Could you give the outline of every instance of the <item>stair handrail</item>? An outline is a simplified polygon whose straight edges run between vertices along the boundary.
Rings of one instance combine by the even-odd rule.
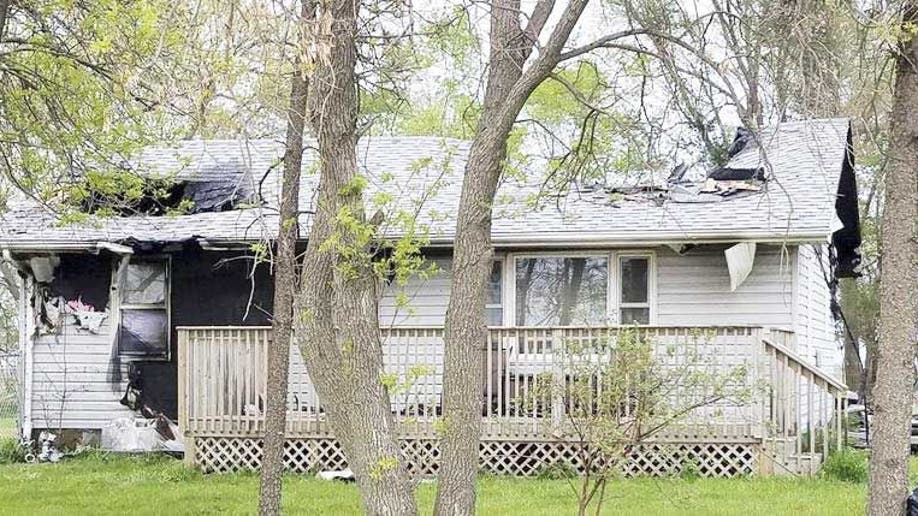
[[[770,337],[767,336],[762,339],[766,344],[795,362],[836,389],[843,392],[847,391],[847,385],[839,381],[786,346],[776,342]]]

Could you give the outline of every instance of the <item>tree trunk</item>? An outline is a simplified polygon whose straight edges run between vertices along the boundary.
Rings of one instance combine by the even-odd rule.
[[[382,380],[383,358],[378,325],[377,277],[370,262],[371,250],[362,245],[352,230],[354,225],[366,225],[362,191],[358,186],[356,145],[357,93],[355,70],[357,20],[356,3],[352,0],[322,2],[321,19],[331,18],[331,34],[320,34],[320,55],[310,84],[309,115],[318,143],[320,167],[319,197],[304,259],[295,323],[297,343],[307,365],[310,377],[325,408],[332,431],[341,444],[358,483],[366,512],[372,515],[417,514],[413,491],[396,437],[396,429],[390,406],[388,390]]]
[[[478,384],[483,367],[483,355],[480,351],[486,342],[485,297],[492,264],[491,225],[492,207],[507,152],[507,139],[515,121],[530,94],[551,72],[559,62],[561,49],[589,0],[574,0],[567,5],[549,39],[529,68],[524,70],[524,66],[552,9],[553,2],[542,0],[536,4],[525,31],[521,26],[520,0],[494,0],[491,4],[489,69],[482,110],[467,162],[458,211],[453,254],[453,273],[445,326],[443,393],[443,421],[440,443],[441,450],[439,480],[435,511],[439,515],[469,515],[475,512],[475,485],[478,463],[482,395]]]
[[[918,6],[908,1],[903,8],[902,36],[897,57],[893,104],[890,123],[889,165],[886,173],[885,202],[881,238],[880,314],[876,368],[877,378],[873,393],[874,421],[872,428],[872,442],[868,512],[872,515],[904,514],[908,487],[908,465],[912,406],[913,364],[918,297],[913,294],[918,278],[916,271],[916,206],[918,202],[918,93],[918,39],[912,29],[918,21]]]
[[[514,43],[518,45],[521,32],[519,17],[520,0],[494,0],[491,10],[491,60],[483,108],[477,132],[470,149],[460,200],[453,257],[453,274],[445,324],[443,395],[444,423],[440,442],[441,450],[438,491],[435,512],[440,516],[473,514],[475,505],[475,483],[478,467],[481,404],[482,400],[478,383],[483,365],[481,349],[487,339],[484,306],[488,280],[492,266],[493,252],[490,239],[492,206],[506,153],[508,136],[513,123],[495,119],[501,101],[521,76],[523,62],[512,48]],[[495,123],[505,127],[494,128]]]
[[[286,401],[288,388],[289,351],[293,328],[292,324],[294,300],[297,282],[296,273],[296,245],[298,237],[299,186],[302,166],[303,140],[307,103],[308,83],[301,60],[297,55],[294,64],[290,100],[287,112],[287,129],[278,233],[274,266],[274,291],[272,328],[273,340],[268,350],[265,431],[261,469],[260,501],[259,512],[263,515],[279,515],[282,489],[283,459],[286,421]],[[301,9],[301,23],[305,24],[311,16],[314,6],[312,0],[304,0]]]
[[[854,338],[850,331],[845,331],[843,335],[844,378],[849,389],[854,390],[858,393],[860,398],[863,400],[866,394],[865,369],[859,353],[859,344]]]

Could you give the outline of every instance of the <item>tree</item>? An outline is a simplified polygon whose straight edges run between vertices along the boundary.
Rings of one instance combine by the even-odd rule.
[[[537,2],[523,27],[519,0],[496,0],[490,3],[490,45],[487,80],[481,111],[469,153],[459,205],[453,255],[453,275],[451,281],[451,293],[446,316],[443,390],[443,423],[441,433],[441,464],[436,504],[437,514],[473,514],[475,502],[475,478],[477,474],[481,399],[477,383],[483,365],[482,355],[477,351],[486,340],[484,305],[487,280],[491,270],[493,251],[490,238],[492,207],[507,154],[508,137],[519,114],[530,95],[554,70],[562,60],[573,58],[601,45],[562,52],[589,0],[573,0],[567,5],[537,56],[527,65],[530,57],[539,44],[546,23],[554,8],[554,1],[542,0]],[[626,32],[607,37],[608,42],[633,34]]]
[[[5,180],[4,193],[12,187],[43,202],[53,203],[70,182],[87,174],[119,170],[125,160],[161,131],[162,114],[174,114],[159,92],[161,81],[181,59],[179,50],[184,42],[181,25],[174,25],[165,13],[170,11],[180,19],[184,12],[183,6],[172,6],[167,2],[150,0],[138,2],[0,2],[0,170]]]
[[[298,53],[294,59],[288,114],[278,228],[274,266],[274,291],[272,327],[273,339],[267,355],[267,384],[265,422],[265,432],[261,470],[260,515],[279,515],[282,490],[283,458],[285,442],[289,356],[293,327],[294,295],[297,289],[296,264],[296,248],[298,237],[299,193],[308,92],[308,80],[306,76],[306,60]],[[314,14],[315,6],[313,0],[302,0],[298,49],[305,49],[308,44],[309,23]]]
[[[365,217],[364,194],[366,179],[358,174],[356,153],[358,105],[355,70],[357,62],[357,3],[350,0],[326,0],[319,3],[316,64],[310,82],[309,119],[318,143],[319,191],[305,255],[295,313],[295,338],[318,394],[325,406],[332,429],[344,450],[361,492],[366,511],[370,514],[416,514],[413,491],[396,439],[395,423],[391,411],[387,384],[384,380],[382,350],[378,325],[377,269],[373,262],[374,225]]]
[[[916,319],[918,321],[918,296],[914,296],[914,287],[918,282],[918,250],[916,242],[918,217],[918,84],[918,5],[905,1],[897,34],[896,73],[890,124],[889,164],[886,171],[881,243],[882,250],[879,298],[880,310],[876,364],[876,383],[873,393],[874,418],[872,432],[868,513],[872,515],[904,514],[908,485],[909,444],[913,397]]]

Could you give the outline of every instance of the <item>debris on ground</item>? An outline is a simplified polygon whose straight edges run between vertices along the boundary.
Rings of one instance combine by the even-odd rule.
[[[142,452],[151,451],[184,452],[184,445],[179,437],[180,433],[177,425],[160,414],[160,418],[127,417],[114,419],[101,430],[101,445],[103,449],[122,452]]]
[[[54,463],[59,462],[63,454],[57,449],[56,445],[57,435],[48,431],[42,431],[39,436],[40,450],[38,458],[39,462],[49,462]]]
[[[315,478],[328,481],[354,482],[355,478],[354,473],[349,468],[342,470],[331,470],[318,472]]]

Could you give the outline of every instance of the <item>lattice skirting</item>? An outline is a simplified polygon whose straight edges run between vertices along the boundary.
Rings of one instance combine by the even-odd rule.
[[[691,468],[704,477],[729,477],[753,474],[757,469],[760,447],[760,443],[647,443],[636,448],[620,465],[623,474],[627,476],[649,475],[662,476],[678,474],[686,468]],[[480,467],[485,472],[507,475],[528,476],[557,471],[583,471],[576,443],[559,442],[482,441],[479,453]],[[205,472],[227,472],[241,470],[256,470],[260,466],[262,451],[261,440],[252,438],[194,437],[194,463]],[[347,461],[339,444],[333,439],[319,438],[288,439],[285,450],[285,466],[290,472],[309,473],[321,470],[339,470],[347,467]],[[439,461],[439,449],[437,440],[421,439],[407,439],[400,442],[410,472],[414,475],[423,476],[436,475]]]

